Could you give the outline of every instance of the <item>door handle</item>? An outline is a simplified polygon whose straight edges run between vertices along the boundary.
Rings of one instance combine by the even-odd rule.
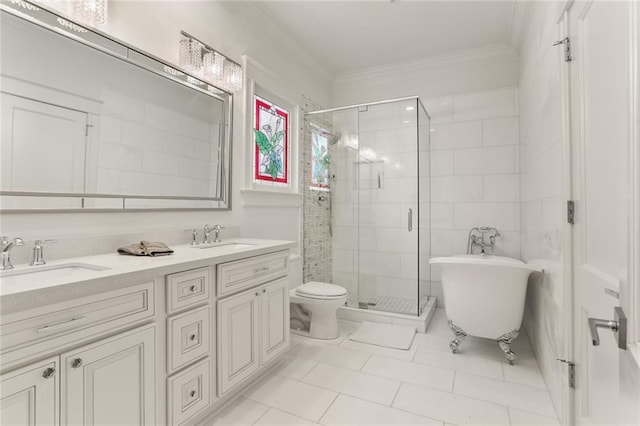
[[[598,328],[606,328],[612,330],[618,343],[618,348],[625,350],[627,349],[627,318],[621,307],[614,307],[614,320],[607,320],[595,318],[587,318],[592,339],[592,343],[595,347],[600,345],[600,340],[598,332]]]
[[[412,230],[412,210],[410,207],[408,210],[407,220],[408,222],[408,227],[407,225],[408,232],[411,232]]]

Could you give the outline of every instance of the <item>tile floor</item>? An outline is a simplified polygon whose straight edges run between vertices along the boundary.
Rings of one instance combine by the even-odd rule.
[[[320,341],[292,335],[292,347],[284,364],[258,383],[219,415],[210,425],[441,425],[555,425],[559,424],[541,373],[526,336],[521,336],[512,347],[519,355],[515,366],[508,365],[495,342],[469,337],[461,346],[458,354],[451,354],[447,345],[453,336],[447,326],[444,311],[438,308],[426,334],[417,334],[410,350],[406,351],[384,348],[350,341],[346,338],[357,328],[359,323],[340,321],[341,337],[332,341]]]

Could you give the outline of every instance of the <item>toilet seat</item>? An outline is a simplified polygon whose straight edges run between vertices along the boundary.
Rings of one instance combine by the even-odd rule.
[[[343,298],[347,293],[346,289],[340,286],[322,282],[311,282],[298,286],[295,290],[296,295],[305,298],[324,300],[331,300]]]

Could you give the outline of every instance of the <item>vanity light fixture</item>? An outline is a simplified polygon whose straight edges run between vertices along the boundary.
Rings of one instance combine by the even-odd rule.
[[[179,54],[180,66],[186,70],[205,80],[230,92],[234,92],[242,89],[243,85],[243,73],[241,65],[197,39],[185,32],[181,31],[180,49]]]

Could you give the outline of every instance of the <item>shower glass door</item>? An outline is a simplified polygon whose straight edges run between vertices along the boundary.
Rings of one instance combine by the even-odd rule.
[[[307,113],[310,136],[324,141],[329,153],[329,197],[331,256],[327,261],[331,264],[331,282],[348,289],[348,307],[400,313],[414,316],[421,315],[430,295],[429,276],[430,235],[429,117],[417,97]],[[305,263],[312,266],[321,260],[313,257],[314,249],[322,243],[312,229],[304,247]],[[305,282],[319,278],[305,265]],[[305,208],[311,228],[315,223],[311,208]],[[319,204],[317,195],[308,198],[312,208]]]
[[[354,165],[355,175],[354,180],[357,199],[354,212],[358,236],[358,246],[355,258],[357,272],[358,304],[360,308],[415,315],[419,315],[419,255],[420,213],[419,170],[418,99],[404,100],[358,107],[358,142]]]

